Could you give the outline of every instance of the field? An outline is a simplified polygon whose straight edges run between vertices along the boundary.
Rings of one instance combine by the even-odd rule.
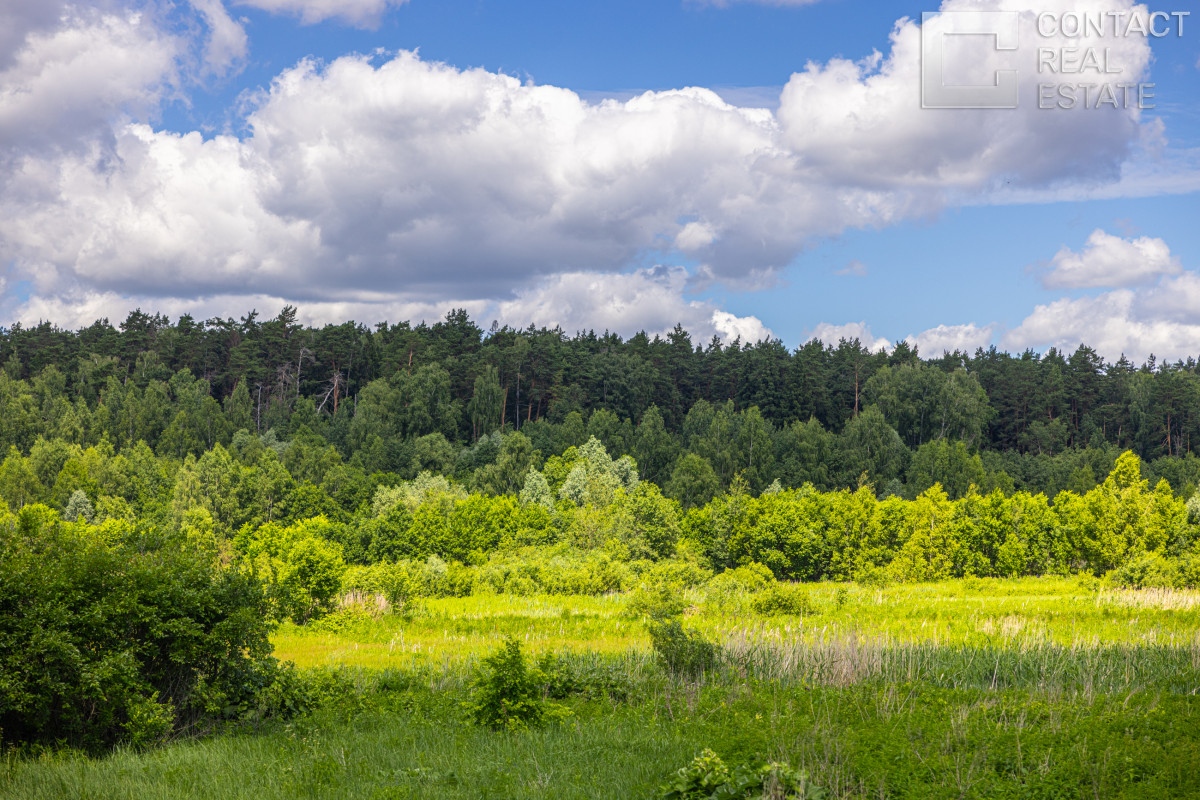
[[[1102,591],[1060,579],[964,580],[881,589],[839,584],[810,586],[812,614],[770,617],[752,613],[737,594],[710,603],[695,595],[684,624],[723,646],[719,666],[694,679],[670,677],[659,667],[642,619],[627,610],[628,597],[481,596],[424,600],[398,614],[358,602],[308,628],[285,625],[274,636],[277,657],[296,662],[325,693],[319,709],[293,720],[178,742],[145,753],[123,750],[99,760],[64,753],[5,761],[0,795],[15,798],[653,798],[664,781],[706,747],[731,765],[777,759],[806,770],[829,797],[1176,798],[1200,794],[1200,593],[1181,591]],[[577,678],[578,688],[562,700],[566,716],[540,729],[510,734],[472,725],[462,708],[477,660],[516,636],[528,654],[558,653]]]

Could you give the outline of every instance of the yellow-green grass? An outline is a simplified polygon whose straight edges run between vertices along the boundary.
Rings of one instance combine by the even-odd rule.
[[[706,599],[699,591],[685,591],[687,624],[718,640],[743,639],[747,634],[779,640],[889,642],[993,647],[1142,645],[1200,648],[1200,592],[1094,592],[1069,579],[963,580],[875,589],[841,584],[808,585],[816,614],[768,617],[753,613],[748,595]],[[392,614],[357,619],[339,630],[284,625],[273,637],[277,656],[303,667],[340,665],[372,668],[434,666],[471,660],[491,651],[509,635],[522,640],[528,653],[565,652],[619,653],[650,648],[644,620],[625,613],[629,595],[600,597],[479,595],[468,598],[423,599],[411,616]]]
[[[511,636],[521,640],[527,652],[535,655],[547,652],[578,652],[617,653],[649,646],[644,626],[638,620],[622,618],[625,601],[621,596],[590,597],[528,597],[495,595],[421,600],[416,613],[410,617],[393,614],[359,621],[337,632],[285,625],[272,636],[277,657],[302,667],[323,666],[353,666],[373,668],[412,668],[473,659],[495,650],[498,644]]]

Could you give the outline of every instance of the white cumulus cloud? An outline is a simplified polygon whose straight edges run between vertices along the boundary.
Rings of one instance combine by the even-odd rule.
[[[685,299],[689,273],[682,267],[659,266],[616,275],[580,272],[558,274],[530,288],[519,291],[514,299],[499,303],[499,320],[517,328],[530,324],[551,327],[560,326],[568,332],[591,329],[616,331],[628,336],[641,330],[651,334],[667,334],[678,324],[683,324],[696,341],[705,341],[715,334],[727,342],[740,338],[744,344],[772,337],[772,332],[755,316],[740,317],[720,309],[711,302]]]
[[[1115,288],[1147,283],[1162,275],[1173,275],[1183,271],[1179,259],[1171,255],[1170,249],[1164,239],[1148,237],[1123,238],[1109,234],[1101,229],[1096,229],[1088,238],[1085,248],[1078,253],[1064,246],[1050,262],[1041,283],[1048,288],[1089,288],[1100,287]]]
[[[957,325],[940,325],[917,334],[911,334],[904,339],[911,345],[917,347],[919,353],[926,357],[936,357],[945,352],[952,353],[958,351],[973,354],[977,348],[986,347],[992,342],[998,327],[994,324],[981,326],[974,323]]]
[[[182,44],[176,37],[159,29],[148,16],[135,11],[72,7],[63,8],[57,27],[33,26],[11,54],[7,66],[0,71],[0,161],[76,147],[78,143],[110,138],[113,124],[124,115],[153,113],[173,79]],[[0,193],[12,196],[12,186],[0,185]]]
[[[805,339],[809,341],[816,339],[827,345],[836,347],[841,340],[851,341],[858,340],[867,350],[875,352],[881,349],[890,350],[893,345],[888,339],[875,336],[866,322],[853,322],[839,325],[824,323],[817,325]]]
[[[1082,254],[1062,250],[1051,264],[1061,268],[1061,273],[1046,285],[1066,288],[1089,287],[1119,287],[1094,296],[1061,298],[1038,306],[1015,328],[1004,334],[1002,344],[1013,350],[1055,348],[1073,350],[1082,343],[1090,346],[1111,361],[1123,354],[1138,362],[1153,354],[1160,358],[1177,359],[1195,355],[1200,349],[1200,272],[1184,268],[1162,239],[1121,239],[1098,230],[1092,233]]]
[[[876,202],[879,215],[911,213],[945,198],[932,189],[978,191],[1003,185],[1044,186],[1062,182],[1098,182],[1116,179],[1140,134],[1140,116],[1137,108],[1038,109],[1038,85],[1077,81],[1080,75],[1038,74],[1038,50],[1090,46],[1108,49],[1111,69],[1120,71],[1121,81],[1139,81],[1146,73],[1152,56],[1146,38],[1109,36],[1084,40],[1040,36],[1037,31],[1037,14],[1070,12],[1080,5],[1074,0],[1047,0],[1038,4],[945,0],[941,11],[1002,9],[1020,11],[1020,49],[998,52],[983,43],[983,37],[952,37],[971,41],[968,62],[978,74],[949,77],[964,83],[989,81],[996,70],[1018,69],[1021,107],[1017,109],[924,109],[921,96],[921,26],[906,18],[895,24],[888,54],[877,53],[857,61],[836,58],[824,64],[812,63],[791,78],[783,93],[779,114],[785,144],[801,157],[802,168],[818,174],[825,180],[882,190]],[[1130,2],[1088,2],[1089,11],[1131,9]],[[935,32],[947,29],[943,17],[926,22]]]
[[[209,30],[208,39],[203,48],[203,57],[206,70],[217,77],[225,76],[239,66],[245,59],[248,53],[248,37],[243,26],[231,17],[220,0],[189,0],[194,8],[201,14]]]
[[[226,302],[234,314],[255,297],[360,309],[501,307],[512,324],[552,320],[575,326],[668,330],[677,321],[729,338],[770,335],[763,323],[687,297],[705,284],[736,290],[771,286],[808,243],[849,229],[884,226],[983,198],[1006,181],[1031,189],[1111,181],[1145,131],[1136,111],[937,111],[919,108],[920,29],[909,19],[896,23],[887,54],[810,64],[790,79],[776,109],[732,105],[710,89],[692,87],[592,103],[566,88],[531,85],[505,75],[424,61],[414,53],[301,62],[285,70],[250,104],[241,137],[170,132],[150,126],[161,100],[200,79],[235,71],[246,57],[245,32],[218,0],[190,0],[203,25],[166,25],[172,3],[141,14],[121,5],[57,6],[53,17],[28,0],[14,0],[6,12],[20,33],[1,34],[0,71],[0,260],[34,289],[34,299],[0,301],[3,311],[61,308],[73,298],[89,309],[119,298],[149,298],[148,308]],[[267,11],[370,27],[388,10],[389,0],[244,0]],[[1112,60],[1131,80],[1145,73],[1151,53],[1145,40],[1111,41]],[[632,264],[677,257],[676,250],[694,265],[689,271],[628,271]],[[946,1],[944,8],[1000,7],[1001,2]],[[1095,9],[1130,9],[1129,0],[1093,0]],[[1066,0],[1045,0],[1039,7],[1068,7]],[[822,326],[822,335],[837,335],[844,326]],[[884,347],[863,327],[858,338]]]

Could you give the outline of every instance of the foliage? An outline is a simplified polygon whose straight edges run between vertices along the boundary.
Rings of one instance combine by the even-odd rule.
[[[208,552],[194,549],[178,538],[145,532],[114,542],[91,526],[62,522],[45,506],[27,506],[17,516],[0,512],[0,675],[0,727],[7,742],[61,742],[93,751],[122,741],[138,747],[160,740],[175,729],[240,715],[256,707],[258,693],[272,681],[277,669],[270,655],[265,599],[260,584],[242,571],[222,567]]]
[[[559,490],[559,496],[578,506],[586,505],[601,506],[610,504],[618,491],[631,491],[638,485],[636,466],[631,458],[623,456],[615,460],[611,458],[600,441],[593,437],[578,450],[576,459]]]
[[[626,616],[633,618],[647,617],[659,621],[679,616],[688,608],[689,604],[679,593],[664,584],[652,587],[642,586],[630,593],[626,601],[625,610]]]
[[[332,539],[331,529],[335,527],[322,516],[285,527],[275,523],[269,523],[248,534],[239,537],[239,546],[248,558],[247,569],[266,583],[277,618],[300,622],[319,616],[331,609],[341,588],[341,580],[347,569],[340,547]]]
[[[678,619],[651,619],[647,624],[653,648],[663,669],[672,677],[695,678],[716,666],[720,648],[697,631],[684,629]]]
[[[755,595],[751,602],[752,609],[757,613],[770,616],[782,614],[797,615],[812,615],[816,610],[807,591],[802,586],[788,583],[776,583]]]
[[[755,768],[748,765],[740,765],[732,770],[710,749],[706,748],[659,789],[658,800],[739,800],[755,798],[770,798],[774,800],[824,800],[826,792],[810,782],[807,773],[792,769],[789,765],[777,762],[770,762]]]
[[[63,520],[70,522],[78,521],[91,522],[94,516],[94,510],[85,492],[81,489],[76,489],[71,495],[63,514]]]
[[[473,720],[478,724],[500,730],[517,731],[539,726],[550,719],[561,718],[566,709],[548,702],[541,696],[548,677],[538,668],[529,666],[517,640],[510,637],[498,650],[483,659],[471,685],[471,699],[463,705]]]
[[[723,599],[736,592],[756,592],[769,586],[774,582],[774,577],[769,569],[761,564],[752,562],[723,572],[710,579],[705,587],[707,595],[712,598]]]

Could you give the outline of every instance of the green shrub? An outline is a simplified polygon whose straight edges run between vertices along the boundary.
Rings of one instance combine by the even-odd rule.
[[[598,551],[584,551],[561,546],[551,547],[526,547],[515,551],[493,554],[487,563],[475,570],[477,586],[487,586],[498,594],[532,595],[538,593],[560,595],[595,595],[622,591],[633,583],[634,575],[630,565],[615,560],[605,553]]]
[[[1076,584],[1082,589],[1091,593],[1099,592],[1102,587],[1102,581],[1094,575],[1085,571],[1080,571],[1076,577]]]
[[[812,784],[805,772],[793,770],[788,764],[772,762],[756,767],[741,765],[731,771],[711,749],[704,749],[690,764],[676,772],[668,782],[659,789],[658,800],[748,800],[752,798],[769,798],[773,800],[823,800],[826,796],[825,790]]]
[[[768,568],[760,564],[752,562],[746,565],[722,572],[708,581],[704,588],[706,600],[709,604],[718,604],[726,607],[744,604],[745,595],[759,591],[771,585],[774,581],[774,576]]]
[[[667,586],[675,590],[697,587],[712,579],[713,572],[692,561],[682,560],[665,560],[653,564],[642,576],[643,583],[650,586]]]
[[[605,660],[570,658],[548,653],[538,659],[537,668],[545,678],[545,695],[550,698],[561,699],[574,695],[586,697],[590,699],[605,698],[616,701],[625,701],[633,693],[633,682],[621,664]]]
[[[879,566],[867,564],[863,566],[855,573],[854,578],[855,582],[865,587],[880,589],[887,589],[893,582],[893,578],[886,568]]]
[[[373,595],[378,594],[387,595],[393,567],[389,564],[383,563],[369,566],[351,566],[342,577],[341,584],[342,593],[355,592],[364,595]]]
[[[341,589],[341,579],[348,570],[339,545],[327,537],[336,526],[320,515],[286,526],[270,522],[252,531],[247,530],[237,536],[237,545],[248,557],[257,576],[268,585],[268,596],[273,601],[275,614],[279,620],[290,619],[298,624],[319,616],[331,610]]]
[[[640,587],[629,594],[626,600],[624,615],[630,618],[648,617],[654,620],[662,620],[681,615],[689,604],[681,595],[664,585],[655,587]]]
[[[1180,585],[1187,588],[1200,588],[1200,553],[1195,553],[1188,557],[1180,559],[1179,565]]]
[[[484,658],[472,682],[472,697],[464,706],[476,723],[500,730],[516,731],[538,726],[550,718],[563,716],[566,710],[543,699],[543,689],[547,678],[538,668],[529,666],[517,640],[510,637],[497,651]]]
[[[751,606],[756,613],[767,615],[809,615],[815,613],[815,609],[807,592],[801,585],[789,583],[776,583],[754,596],[751,602]]]
[[[270,652],[267,606],[262,585],[247,573],[224,567],[210,553],[190,548],[181,538],[157,534],[140,536],[135,545],[109,545],[94,527],[59,523],[55,514],[34,511],[17,519],[0,511],[0,728],[7,743],[62,743],[94,752],[122,742],[141,747],[160,740],[176,728],[206,726],[247,713],[258,704],[258,693],[272,681],[278,667]]]
[[[705,639],[703,635],[695,631],[685,630],[677,618],[667,620],[653,620],[647,624],[653,648],[663,669],[673,677],[695,678],[716,666],[719,650],[717,645]]]
[[[1127,563],[1113,573],[1112,580],[1116,585],[1129,588],[1179,588],[1186,582],[1178,559],[1168,559],[1157,553],[1150,553]]]

